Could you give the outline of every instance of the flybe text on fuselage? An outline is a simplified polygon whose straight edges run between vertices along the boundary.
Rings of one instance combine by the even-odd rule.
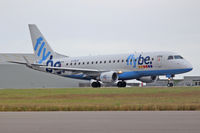
[[[144,57],[141,55],[138,57],[134,56],[134,54],[132,54],[128,56],[127,61],[127,65],[133,66],[133,68],[137,68],[138,65],[138,68],[152,68],[153,67],[152,64],[151,57],[149,56]]]

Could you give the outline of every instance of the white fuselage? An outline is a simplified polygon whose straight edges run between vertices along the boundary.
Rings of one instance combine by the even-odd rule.
[[[75,57],[68,57],[55,59],[51,59],[52,63],[46,63],[45,61],[44,65],[57,67],[76,68],[82,68],[93,69],[106,72],[112,71],[119,72],[119,80],[126,80],[139,78],[143,76],[150,76],[169,75],[173,75],[187,72],[192,70],[192,66],[189,62],[184,59],[180,58],[175,59],[175,56],[179,56],[175,53],[169,52],[149,52],[145,53],[133,53],[129,54],[109,55],[97,56]],[[58,70],[54,70],[56,71],[52,71],[52,73],[57,74],[61,76],[82,79],[91,79],[89,78],[84,78],[84,74],[83,76],[82,73],[78,73],[63,71],[58,72]],[[55,64],[59,64],[56,62],[61,62],[61,66]],[[173,57],[173,59],[169,59],[169,55]]]

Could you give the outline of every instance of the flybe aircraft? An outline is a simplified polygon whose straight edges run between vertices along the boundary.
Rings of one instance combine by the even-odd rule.
[[[58,75],[60,76],[77,79],[90,80],[91,86],[94,87],[101,87],[102,84],[111,83],[115,84],[119,87],[126,87],[126,80],[136,79],[143,82],[149,83],[153,82],[157,80],[159,76],[163,75],[168,77],[169,79],[173,78],[176,74],[180,74],[188,72],[193,69],[191,64],[180,55],[176,53],[170,52],[156,52],[136,53],[136,52],[125,54],[107,55],[97,56],[75,57],[70,57],[58,54],[59,53],[55,53],[39,30],[35,24],[29,24],[29,26],[33,47],[35,58],[35,63],[30,63],[24,56],[25,62],[18,62],[12,61],[12,63],[24,64],[28,67],[36,70]],[[168,86],[173,86],[173,83],[168,83]]]

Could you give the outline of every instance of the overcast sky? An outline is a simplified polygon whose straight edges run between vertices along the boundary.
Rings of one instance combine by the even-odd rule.
[[[37,25],[54,50],[59,53],[71,56],[100,55],[107,54],[128,53],[136,51],[138,52],[155,51],[171,51],[180,53],[185,58],[193,64],[195,70],[184,75],[200,75],[200,4],[200,0],[0,0],[0,53],[33,53],[28,27],[28,24],[37,24]]]

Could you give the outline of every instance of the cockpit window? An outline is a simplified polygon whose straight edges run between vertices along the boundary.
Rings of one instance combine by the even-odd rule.
[[[173,56],[169,56],[168,59],[168,60],[172,60],[173,58]]]
[[[183,59],[183,57],[179,55],[175,55],[174,58],[177,59]]]

